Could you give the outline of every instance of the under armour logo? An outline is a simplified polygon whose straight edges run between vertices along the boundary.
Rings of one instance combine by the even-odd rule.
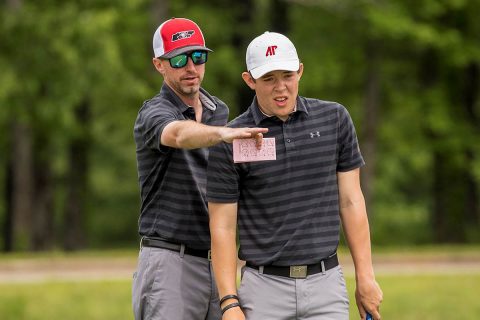
[[[195,32],[194,30],[190,30],[188,31],[183,31],[176,33],[172,35],[172,42],[183,39],[190,38]]]
[[[316,137],[320,137],[320,135],[319,131],[315,132],[310,132],[310,137],[312,138]]]
[[[275,55],[275,51],[277,48],[277,47],[275,44],[274,46],[270,46],[268,47],[266,52],[266,56],[271,56]]]

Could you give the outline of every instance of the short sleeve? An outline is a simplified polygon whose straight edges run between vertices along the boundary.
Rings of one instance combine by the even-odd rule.
[[[160,142],[163,129],[170,123],[179,119],[179,115],[172,110],[156,105],[145,105],[139,112],[135,125],[135,133],[140,136],[141,140],[147,148],[160,151],[164,151],[169,147],[162,146]]]
[[[221,143],[210,148],[207,175],[207,201],[217,203],[234,203],[238,201],[239,195],[239,176],[235,165],[233,161],[233,153],[231,144]]]
[[[364,165],[365,163],[360,151],[358,140],[353,122],[347,110],[342,106],[339,110],[339,123],[338,146],[339,144],[338,155],[337,170],[342,172],[349,171],[355,169]]]

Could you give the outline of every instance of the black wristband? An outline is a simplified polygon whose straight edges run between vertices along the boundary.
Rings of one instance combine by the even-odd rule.
[[[229,299],[236,299],[238,301],[239,299],[237,295],[233,294],[231,294],[224,296],[220,301],[220,305],[221,307],[222,303]]]
[[[240,307],[240,303],[238,302],[233,303],[229,304],[222,309],[221,310],[222,315],[229,309],[236,307]]]

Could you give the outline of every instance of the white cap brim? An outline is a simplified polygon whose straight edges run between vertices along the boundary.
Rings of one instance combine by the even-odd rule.
[[[294,59],[294,60],[273,61],[271,62],[256,68],[249,70],[250,73],[254,79],[257,79],[269,72],[277,70],[294,71],[298,71],[300,66],[299,60],[298,59]]]

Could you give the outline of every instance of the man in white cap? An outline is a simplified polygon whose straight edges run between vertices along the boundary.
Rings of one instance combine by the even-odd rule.
[[[276,160],[233,163],[231,145],[219,144],[211,149],[208,170],[207,199],[209,204],[210,226],[212,241],[212,260],[220,297],[223,319],[274,320],[309,319],[349,319],[349,301],[344,279],[336,253],[339,240],[340,222],[342,224],[355,266],[357,307],[363,320],[368,312],[376,319],[380,319],[379,307],[383,294],[375,279],[372,263],[368,218],[359,180],[359,168],[364,165],[353,124],[347,110],[338,103],[298,96],[299,83],[303,70],[293,43],[283,35],[267,31],[253,40],[248,46],[246,55],[247,71],[242,76],[247,85],[257,94],[248,110],[230,123],[230,127],[256,126],[269,128],[265,138],[275,138]],[[239,258],[247,262],[242,271],[242,281],[237,293],[236,280],[237,257],[236,246],[237,220],[240,244]]]
[[[134,132],[141,199],[141,212],[139,220],[139,233],[142,237],[137,270],[134,276],[132,298],[135,319],[157,319],[180,320],[187,319],[212,320],[221,318],[218,297],[210,262],[210,239],[206,198],[206,178],[208,147],[221,142],[231,143],[236,138],[256,138],[261,145],[261,134],[268,130],[259,128],[227,128],[228,108],[222,101],[206,92],[201,86],[210,49],[206,47],[203,35],[198,25],[189,19],[173,18],[160,25],[153,35],[153,64],[165,81],[158,95],[144,102],[139,112],[135,123]]]

